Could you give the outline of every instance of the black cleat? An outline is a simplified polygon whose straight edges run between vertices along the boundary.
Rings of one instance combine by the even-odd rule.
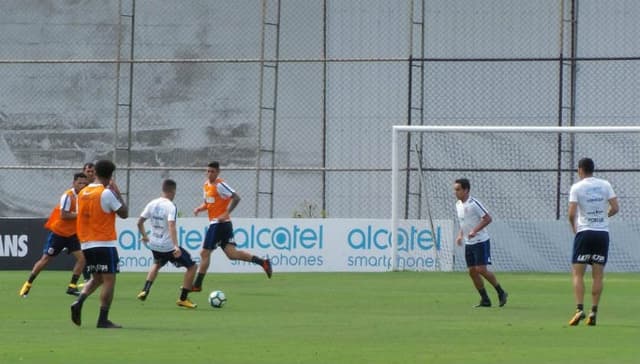
[[[77,285],[73,284],[69,284],[69,285],[66,291],[67,294],[75,296],[79,296],[80,295],[80,291],[78,290]]]
[[[114,323],[109,320],[105,320],[107,321],[99,322],[98,322],[96,327],[99,328],[122,328],[122,326]]]
[[[82,325],[81,324],[81,316],[82,304],[77,301],[73,302],[70,307],[71,311],[71,318],[72,322],[78,326]]]
[[[268,258],[263,260],[262,268],[263,268],[266,274],[269,279],[272,277],[272,266],[270,261]]]
[[[500,296],[499,294],[499,307],[503,307],[507,302],[508,294],[507,292],[503,292]]]
[[[478,304],[474,306],[475,308],[486,307],[491,307],[491,301],[487,300],[481,300]]]

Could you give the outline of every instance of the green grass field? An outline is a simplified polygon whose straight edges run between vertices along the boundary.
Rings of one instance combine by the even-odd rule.
[[[190,294],[199,306],[195,311],[175,306],[182,274],[161,272],[146,303],[135,298],[144,281],[144,273],[123,273],[118,275],[116,295],[109,318],[125,327],[119,330],[97,329],[98,300],[97,291],[84,305],[81,329],[71,323],[69,309],[74,297],[64,294],[69,272],[44,271],[36,281],[28,298],[21,298],[16,294],[29,272],[6,271],[1,273],[0,300],[0,363],[226,363],[522,363],[638,363],[640,354],[638,345],[640,274],[607,274],[597,327],[566,325],[574,306],[569,274],[498,273],[498,278],[510,294],[508,306],[479,309],[471,308],[479,299],[465,273],[276,273],[270,281],[262,274],[210,274],[205,281],[205,292]],[[229,300],[223,309],[212,309],[207,302],[207,292],[222,288]]]

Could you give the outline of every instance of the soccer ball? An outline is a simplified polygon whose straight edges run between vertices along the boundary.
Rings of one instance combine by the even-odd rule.
[[[217,290],[212,292],[211,292],[209,296],[209,301],[212,307],[217,308],[222,308],[225,304],[227,300],[225,295],[224,292],[220,291],[221,290]]]

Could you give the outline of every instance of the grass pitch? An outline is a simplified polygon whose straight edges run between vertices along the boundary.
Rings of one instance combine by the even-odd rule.
[[[83,308],[83,325],[79,328],[71,323],[69,307],[74,298],[64,293],[70,273],[44,270],[35,282],[28,298],[21,298],[16,294],[29,273],[25,271],[1,271],[0,302],[0,363],[173,363],[272,363],[276,364],[297,363],[522,363],[637,363],[640,352],[638,348],[640,274],[606,274],[604,292],[596,327],[569,327],[567,323],[574,309],[570,274],[497,273],[500,282],[509,293],[509,302],[504,308],[471,308],[479,299],[466,273],[426,273],[406,272],[370,273],[276,273],[270,281],[262,274],[211,274],[206,277],[203,292],[189,295],[200,306],[193,311],[175,306],[183,274],[161,272],[146,302],[135,299],[145,280],[145,273],[119,273],[110,319],[125,327],[118,330],[97,329],[98,291],[89,298]],[[208,291],[222,289],[228,297],[227,306],[215,310],[207,304]],[[495,304],[498,300],[492,288],[490,294]]]

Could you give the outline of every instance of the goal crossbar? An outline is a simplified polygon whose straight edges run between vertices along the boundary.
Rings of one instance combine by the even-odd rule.
[[[476,126],[453,125],[445,126],[407,125],[394,125],[392,128],[392,145],[391,188],[392,192],[391,207],[391,219],[390,230],[392,233],[392,270],[398,270],[397,262],[399,239],[398,229],[399,211],[398,213],[399,201],[398,191],[399,183],[399,147],[398,139],[400,133],[418,132],[425,133],[541,133],[568,133],[572,134],[579,133],[640,133],[640,126]]]

